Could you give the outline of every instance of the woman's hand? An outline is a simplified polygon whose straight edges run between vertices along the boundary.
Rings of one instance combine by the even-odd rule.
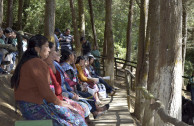
[[[74,94],[72,99],[75,100],[79,101],[77,100],[79,100],[79,96],[77,94],[73,93]]]
[[[71,110],[76,111],[74,108],[65,101],[61,101],[61,102],[60,106],[69,108]]]

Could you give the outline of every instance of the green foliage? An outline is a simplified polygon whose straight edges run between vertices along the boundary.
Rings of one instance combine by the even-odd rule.
[[[194,70],[194,55],[193,55],[194,53],[194,49],[187,49],[185,61],[184,68],[184,75],[187,76],[191,76],[191,75]]]
[[[191,61],[187,60],[185,62],[184,71],[184,75],[187,76],[191,76],[193,71],[194,71],[194,66]]]
[[[126,55],[126,49],[121,47],[118,43],[115,43],[114,46],[115,53],[114,56],[117,57],[124,59],[125,59]]]
[[[24,31],[35,34],[40,33],[42,34],[44,31],[44,16],[45,12],[44,14],[45,8],[45,1],[33,0],[34,1],[30,1],[30,5],[29,8],[28,8],[25,10],[27,13],[28,14],[26,24],[24,28],[23,27]]]

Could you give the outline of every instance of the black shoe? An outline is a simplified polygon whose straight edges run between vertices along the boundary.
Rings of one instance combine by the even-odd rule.
[[[2,74],[10,74],[6,71],[2,71]]]
[[[111,105],[107,104],[105,105],[106,109],[107,110],[108,110],[110,106]]]

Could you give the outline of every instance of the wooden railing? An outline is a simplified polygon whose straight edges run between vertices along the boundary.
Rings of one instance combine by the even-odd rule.
[[[172,124],[176,126],[189,126],[189,125],[175,118],[170,116],[166,113],[164,105],[161,102],[161,101],[156,98],[150,93],[149,92],[148,90],[142,87],[137,87],[134,89],[139,90],[140,90],[147,103],[153,103],[148,106],[151,108],[151,111],[156,111],[159,116],[160,116],[161,120],[162,120],[166,123],[168,123]],[[132,84],[128,81],[131,80],[128,78],[135,78],[135,74],[134,76],[133,74],[129,69],[125,69],[126,86],[127,90],[127,94],[128,108],[130,111],[130,101],[131,97],[135,98],[135,97],[131,95],[130,90],[131,85],[129,84]]]
[[[132,72],[135,71],[136,71],[136,67],[137,63],[132,61],[128,61],[120,58],[114,58],[114,63],[115,63],[114,67],[115,71],[115,76],[116,78],[120,77],[122,78],[126,78],[126,75],[124,74],[119,74],[119,72],[121,72],[125,73],[125,70],[128,70],[128,72],[131,71],[131,74],[132,76]],[[103,76],[105,76],[105,61],[107,57],[102,55],[103,56],[97,57],[100,58],[100,61],[102,69],[101,69],[103,72]],[[133,81],[134,77],[130,77],[130,82],[131,82],[130,86],[131,84],[131,89],[134,89],[134,86]],[[122,67],[120,68],[118,68],[118,64],[120,64]],[[124,64],[125,66],[125,68],[123,68]]]

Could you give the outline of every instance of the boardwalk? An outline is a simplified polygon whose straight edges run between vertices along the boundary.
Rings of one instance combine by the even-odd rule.
[[[126,91],[123,89],[118,89],[116,95],[112,97],[114,98],[108,98],[102,103],[106,103],[111,102],[109,110],[103,115],[97,119],[92,121],[95,123],[95,126],[135,126],[135,123],[133,119],[128,110],[127,99],[126,95]]]
[[[135,126],[134,121],[131,116],[128,110],[127,103],[126,92],[124,89],[120,88],[117,92],[115,96],[111,99],[110,97],[103,101],[103,103],[107,103],[111,102],[109,110],[103,115],[97,119],[92,121],[95,123],[95,126]],[[14,90],[10,89],[10,85],[9,81],[10,75],[6,76],[0,76],[0,108],[1,106],[0,113],[0,126],[13,126],[15,121],[18,120],[23,120],[21,116],[21,114],[15,114],[14,110],[15,110],[14,106],[13,91]],[[92,115],[90,119],[93,119]]]

